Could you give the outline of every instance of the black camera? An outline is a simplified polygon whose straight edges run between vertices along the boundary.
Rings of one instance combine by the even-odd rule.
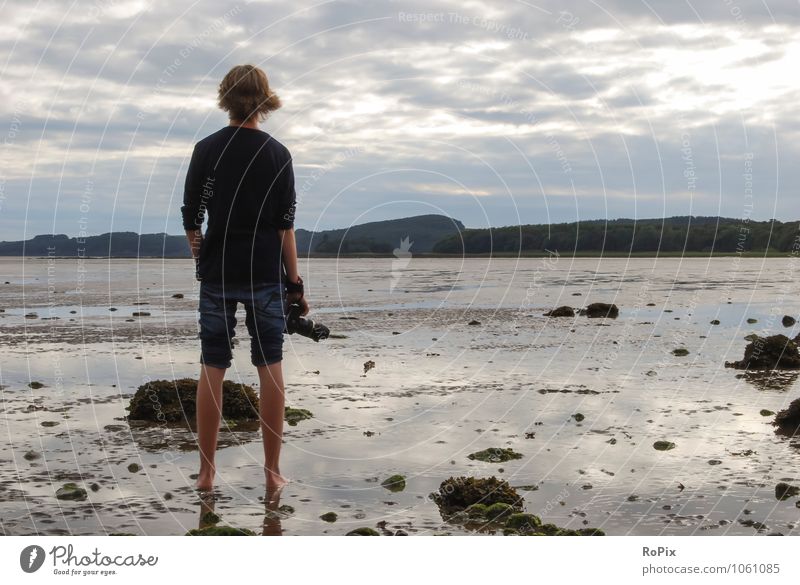
[[[328,327],[311,319],[304,317],[301,313],[302,309],[299,304],[293,303],[288,306],[286,317],[286,331],[289,335],[295,333],[309,338],[316,342],[329,338],[330,331]]]

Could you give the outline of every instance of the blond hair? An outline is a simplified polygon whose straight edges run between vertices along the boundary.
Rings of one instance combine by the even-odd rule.
[[[234,66],[225,76],[219,86],[219,94],[218,104],[221,109],[229,113],[230,119],[244,121],[257,116],[259,120],[264,120],[270,112],[279,109],[282,104],[280,98],[270,89],[267,77],[263,70],[250,64]]]

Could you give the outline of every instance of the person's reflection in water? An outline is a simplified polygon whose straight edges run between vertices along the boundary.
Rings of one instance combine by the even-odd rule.
[[[265,514],[262,535],[267,536],[282,536],[282,531],[281,520],[282,512],[279,510],[281,493],[284,486],[282,485],[278,487],[268,488],[265,497]]]

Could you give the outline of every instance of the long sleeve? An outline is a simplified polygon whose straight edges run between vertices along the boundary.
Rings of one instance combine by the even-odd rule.
[[[287,159],[280,170],[271,194],[275,199],[273,222],[278,229],[290,229],[294,227],[295,214],[296,208],[296,200],[295,181],[291,156],[287,153]]]
[[[181,208],[183,225],[184,229],[188,231],[202,228],[205,212],[205,206],[202,205],[203,175],[203,166],[200,151],[196,143],[193,152],[187,172],[184,189],[183,204]]]

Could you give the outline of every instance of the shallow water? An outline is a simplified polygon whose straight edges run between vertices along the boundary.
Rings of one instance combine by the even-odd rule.
[[[344,337],[316,344],[304,338],[286,337],[284,366],[288,405],[310,409],[316,417],[287,428],[281,468],[291,479],[280,500],[295,510],[279,520],[265,510],[260,431],[224,428],[219,439],[216,511],[225,523],[265,533],[342,534],[355,527],[378,525],[411,533],[468,533],[444,521],[427,495],[452,475],[499,476],[516,486],[538,486],[524,493],[527,510],[563,527],[599,526],[609,534],[795,534],[798,498],[776,501],[773,488],[778,481],[800,482],[800,452],[790,439],[776,435],[762,409],[778,411],[798,395],[797,375],[787,374],[769,379],[724,368],[724,361],[742,358],[747,333],[799,333],[781,326],[782,315],[800,316],[795,265],[788,259],[412,259],[405,267],[390,259],[313,259],[302,267],[314,315]],[[0,258],[0,305],[2,410],[7,440],[0,451],[0,526],[5,534],[181,534],[196,526],[207,506],[192,489],[199,459],[190,429],[128,425],[125,407],[138,386],[149,379],[197,377],[199,350],[196,321],[197,285],[190,260],[89,260]],[[619,319],[546,318],[541,313],[559,305],[581,306],[595,301],[619,304]],[[250,363],[243,309],[239,307],[236,350],[229,378],[256,386],[257,375]],[[492,446],[511,447],[525,457],[497,465],[468,460],[467,454]],[[54,491],[69,480],[97,487],[84,502],[57,501]],[[392,494],[379,483],[394,472],[407,476],[406,490]],[[652,442],[663,439],[677,443],[672,451],[655,451]],[[339,515],[337,523],[324,523],[318,516],[332,510]],[[678,346],[690,350],[685,358],[670,354]],[[42,455],[31,462],[22,456],[31,449]],[[29,389],[30,381],[44,382],[45,388]],[[377,365],[364,375],[367,359]]]

